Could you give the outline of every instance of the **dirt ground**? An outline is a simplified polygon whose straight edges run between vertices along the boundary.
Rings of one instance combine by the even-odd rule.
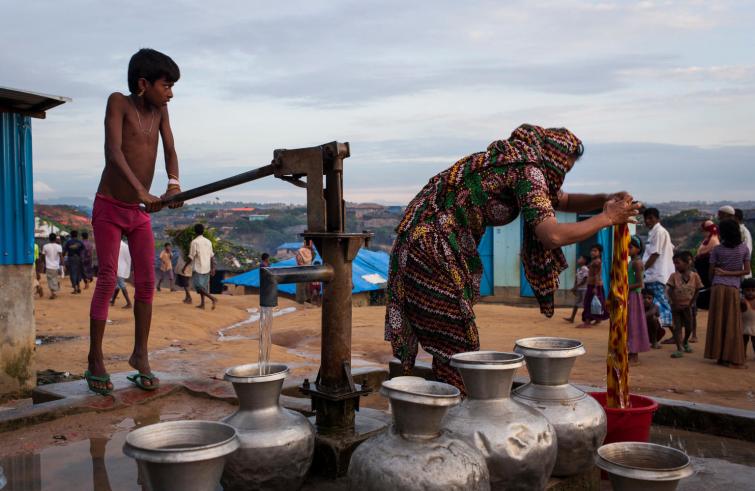
[[[257,361],[258,350],[256,322],[246,322],[259,305],[258,296],[221,296],[216,310],[201,310],[182,303],[183,293],[163,290],[155,295],[150,348],[153,369],[183,375],[222,377],[225,367]],[[705,336],[706,312],[699,315],[699,343],[692,345],[696,352],[681,359],[670,359],[671,345],[640,354],[640,365],[630,368],[630,388],[634,393],[755,410],[755,361],[748,351],[749,369],[736,370],[718,366],[702,356]],[[482,349],[512,351],[515,339],[533,336],[554,336],[578,338],[585,344],[588,353],[577,360],[571,378],[572,382],[600,386],[605,386],[605,355],[607,343],[608,322],[591,329],[576,329],[561,319],[569,312],[563,308],[551,319],[546,319],[534,308],[505,306],[496,304],[479,304],[476,309]],[[78,295],[72,295],[67,285],[56,300],[41,299],[35,300],[36,336],[72,336],[73,339],[37,346],[35,360],[36,370],[50,369],[82,374],[85,369],[88,346],[88,312],[93,287]],[[290,300],[281,298],[279,308],[282,314],[274,319],[271,361],[288,363],[295,377],[314,377],[319,363],[320,308],[310,307],[302,308]],[[383,340],[384,307],[361,307],[353,309],[353,366],[384,365],[392,358],[389,344]],[[111,307],[104,345],[107,366],[110,372],[130,371],[127,362],[133,344],[133,313],[121,308],[125,301],[119,296],[115,307]],[[238,323],[243,323],[224,332],[225,338],[221,341],[218,331]],[[431,360],[426,354],[421,359]]]

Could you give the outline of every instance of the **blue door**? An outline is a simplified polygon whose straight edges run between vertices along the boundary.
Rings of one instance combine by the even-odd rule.
[[[494,281],[493,272],[494,268],[493,257],[493,227],[487,227],[485,232],[478,247],[478,252],[481,259],[483,270],[483,274],[480,286],[480,296],[492,296],[494,292]]]

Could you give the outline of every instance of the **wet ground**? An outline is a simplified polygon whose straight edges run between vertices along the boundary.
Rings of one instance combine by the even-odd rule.
[[[84,491],[141,491],[135,462],[122,454],[122,447],[129,430],[156,422],[183,419],[199,419],[218,420],[236,410],[236,406],[219,400],[178,393],[145,404],[99,413],[80,414],[3,433],[0,439],[0,464],[8,481],[5,491],[66,491],[74,489]],[[653,427],[651,441],[685,450],[691,457],[696,474],[680,484],[681,491],[723,490],[730,491],[750,489],[755,481],[755,443],[659,427]],[[303,489],[310,491],[347,489],[344,479],[336,482],[312,478]],[[610,486],[606,481],[602,489],[611,490]]]

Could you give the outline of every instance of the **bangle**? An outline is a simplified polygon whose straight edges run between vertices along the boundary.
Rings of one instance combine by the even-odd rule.
[[[169,179],[173,179],[177,181],[179,179],[177,175],[172,174],[168,173],[168,175]]]
[[[168,182],[169,185],[179,185],[180,187],[180,183],[179,180],[174,178],[170,178]]]
[[[170,184],[169,186],[168,184],[167,190],[177,189],[180,190],[180,186],[174,184]]]

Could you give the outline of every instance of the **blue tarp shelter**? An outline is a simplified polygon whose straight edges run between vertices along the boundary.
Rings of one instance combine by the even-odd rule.
[[[388,278],[389,262],[389,255],[384,252],[371,251],[361,247],[352,264],[352,280],[353,286],[352,293],[357,293],[384,289]],[[223,280],[223,283],[235,285],[259,288],[260,284],[259,267],[245,273]],[[278,284],[278,291],[291,295],[295,295],[295,284]],[[296,266],[296,261],[294,257],[286,260],[272,264],[271,268]],[[322,262],[320,256],[316,253],[315,262]]]

